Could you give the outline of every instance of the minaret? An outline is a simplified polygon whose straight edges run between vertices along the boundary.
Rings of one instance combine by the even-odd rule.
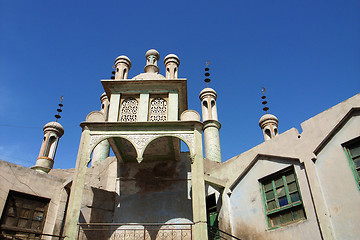
[[[267,104],[266,97],[264,94],[265,93],[265,89],[264,87],[262,91],[263,95],[262,97],[263,101],[262,103],[264,106],[263,110],[265,111],[265,115],[262,116],[259,121],[259,125],[263,133],[264,139],[266,141],[267,141],[275,137],[279,134],[278,131],[278,121],[277,117],[271,114],[269,114],[266,112],[270,109],[265,105]]]
[[[102,141],[94,148],[93,152],[91,165],[92,164],[93,165],[96,163],[101,162],[107,158],[108,156],[109,158],[110,150],[110,145],[108,140],[106,139]],[[100,99],[101,103],[101,108],[100,112],[104,114],[104,118],[106,122],[107,120],[108,106],[109,104],[107,96],[105,92],[101,95]]]
[[[204,135],[204,139],[205,157],[210,160],[218,162],[221,162],[221,149],[220,145],[219,132],[221,125],[218,119],[217,115],[216,100],[217,96],[216,91],[211,88],[207,87],[200,92],[200,98],[202,106],[203,128]],[[205,69],[206,73],[205,74],[206,77],[205,82],[208,84],[210,81],[209,77],[210,75],[208,66]]]
[[[178,68],[180,64],[180,61],[178,57],[174,54],[169,54],[164,58],[164,62],[166,70],[166,78],[169,79],[177,79],[178,77]]]
[[[114,80],[127,79],[128,77],[128,73],[131,67],[131,62],[129,58],[127,56],[121,55],[115,59],[115,62],[113,68],[116,70],[113,72],[115,75]]]
[[[64,129],[61,124],[57,122],[60,117],[61,119],[60,112],[62,112],[61,108],[63,105],[61,102],[59,105],[59,109],[57,109],[58,113],[55,117],[56,117],[56,122],[50,122],[46,124],[43,128],[44,136],[39,155],[36,162],[35,166],[31,167],[33,169],[39,172],[43,173],[47,173],[53,168],[54,160],[59,140],[64,133]],[[62,96],[61,101],[62,103]]]

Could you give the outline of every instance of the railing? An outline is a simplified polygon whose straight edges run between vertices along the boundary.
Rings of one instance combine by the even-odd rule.
[[[41,233],[34,231],[22,229],[16,229],[6,228],[2,227],[1,229],[0,227],[0,239],[3,240],[33,240],[52,239],[58,239],[60,240],[66,238],[63,236]]]
[[[223,239],[228,240],[241,240],[241,239],[234,236],[213,226],[208,225],[209,239],[210,240],[219,240]]]
[[[96,223],[78,223],[78,240],[192,240],[192,227],[193,223],[158,224],[146,223],[142,224],[116,223],[118,224]]]

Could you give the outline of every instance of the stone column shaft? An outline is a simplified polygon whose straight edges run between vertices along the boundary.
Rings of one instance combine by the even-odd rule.
[[[203,126],[204,135],[205,155],[207,159],[218,162],[221,162],[221,151],[219,135],[219,130],[221,126],[219,122],[215,120],[206,120],[208,121],[204,121],[204,128]]]
[[[83,130],[80,143],[74,175],[73,182],[72,182],[70,195],[66,217],[65,224],[64,232],[65,236],[65,240],[72,240],[76,239],[78,227],[77,225],[79,218],[85,182],[85,178],[87,169],[87,165],[90,160],[89,146],[90,142],[90,132],[86,126]]]
[[[207,229],[206,201],[205,194],[204,169],[204,165],[202,151],[202,141],[201,130],[194,130],[195,151],[195,155],[193,157],[193,162],[191,166],[191,171],[192,179],[191,177],[192,189],[192,197],[193,217],[193,221],[195,224],[193,229],[193,233],[194,239],[208,240]]]

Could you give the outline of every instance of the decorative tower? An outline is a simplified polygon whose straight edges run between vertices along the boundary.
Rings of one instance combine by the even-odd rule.
[[[131,67],[131,62],[129,58],[127,56],[121,55],[115,59],[115,62],[113,68],[116,70],[113,72],[115,75],[115,80],[126,79],[128,78],[128,73]]]
[[[262,103],[264,106],[263,110],[265,111],[265,115],[262,116],[259,121],[259,125],[262,130],[264,138],[265,141],[269,140],[275,137],[279,134],[278,131],[278,121],[277,117],[271,114],[269,114],[266,112],[270,109],[266,106],[267,103],[265,93],[265,88],[261,88],[263,89],[262,91],[263,95],[262,97],[263,101]]]
[[[39,172],[48,173],[53,167],[56,151],[59,140],[64,133],[64,129],[61,124],[57,122],[60,117],[61,119],[60,112],[62,112],[61,108],[63,105],[61,102],[59,105],[59,110],[57,108],[58,114],[54,116],[56,117],[56,122],[50,122],[46,124],[43,128],[44,136],[39,155],[36,162],[35,166],[31,167],[33,169]],[[61,101],[62,103],[62,96]]]
[[[144,72],[147,73],[158,73],[159,71],[159,67],[158,69],[157,63],[160,57],[160,56],[159,52],[154,49],[151,49],[147,51],[145,55],[146,57],[147,63],[145,67],[144,68]]]
[[[180,64],[180,61],[178,57],[174,54],[169,54],[164,58],[164,62],[166,70],[166,78],[171,79],[177,79],[178,77],[178,68]]]
[[[202,113],[204,128],[203,126],[204,138],[205,157],[210,160],[218,162],[221,162],[221,149],[220,145],[219,132],[221,125],[218,120],[216,104],[216,100],[217,96],[216,91],[211,88],[207,87],[200,92],[200,98],[202,106]],[[204,81],[208,84],[210,81],[209,77],[210,75],[208,66],[205,69],[206,72],[205,75],[207,77]]]

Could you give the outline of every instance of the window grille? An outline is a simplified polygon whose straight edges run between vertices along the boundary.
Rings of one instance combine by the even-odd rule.
[[[122,102],[121,107],[120,122],[136,122],[137,118],[138,101],[134,98],[130,97],[131,98],[127,98]]]
[[[275,227],[303,219],[305,219],[305,213],[297,180],[293,167],[272,175],[268,177],[260,182],[264,201],[264,205],[267,219],[268,227],[272,228]]]
[[[157,122],[162,121],[166,121],[167,119],[167,103],[165,99],[161,98],[154,98],[151,102],[150,108],[149,121],[155,121]]]

